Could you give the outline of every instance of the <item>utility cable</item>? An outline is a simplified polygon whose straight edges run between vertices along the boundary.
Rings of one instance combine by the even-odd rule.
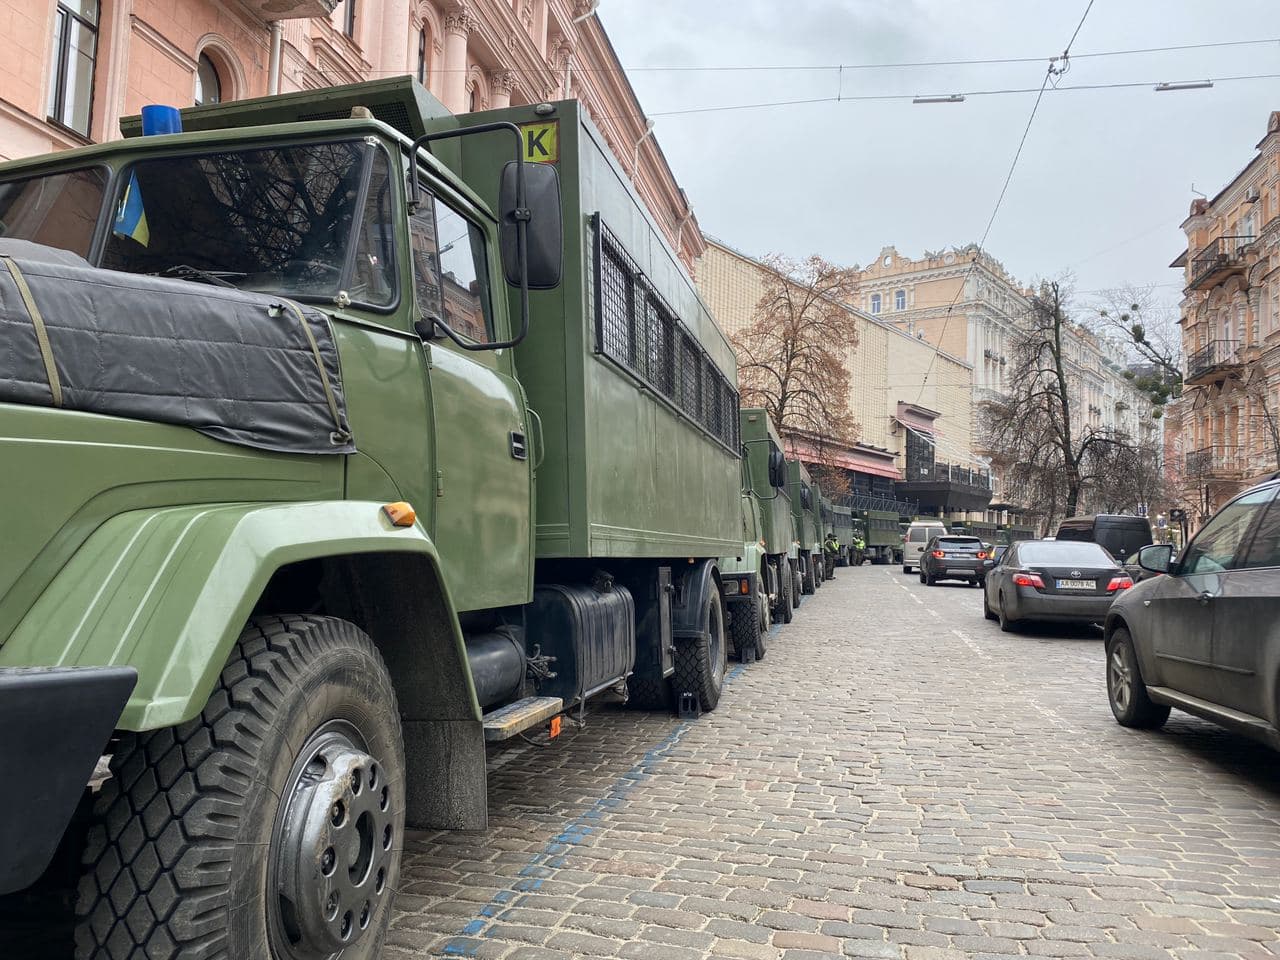
[[[940,350],[945,342],[946,330],[955,306],[965,289],[970,275],[981,260],[987,238],[1005,197],[1045,92],[1051,81],[1062,75],[1070,68],[1070,50],[1091,10],[1095,0],[1088,0],[1083,14],[1061,56],[1050,61],[1008,171],[976,250],[970,260],[944,316],[941,332],[936,345]],[[915,404],[920,404],[938,355],[936,349],[932,354],[919,388]]]

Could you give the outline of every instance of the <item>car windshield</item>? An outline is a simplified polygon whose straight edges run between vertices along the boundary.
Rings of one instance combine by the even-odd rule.
[[[1023,543],[1018,547],[1018,561],[1025,564],[1115,566],[1115,561],[1107,551],[1096,543],[1079,541],[1054,540]]]
[[[343,289],[352,300],[390,303],[392,289],[389,179],[383,154],[361,141],[283,146],[141,160],[126,169],[102,263],[106,269],[172,276],[309,299],[332,300]],[[353,243],[359,256],[349,256]]]
[[[937,545],[940,549],[967,551],[980,551],[983,547],[983,543],[978,538],[951,536],[938,538]]]

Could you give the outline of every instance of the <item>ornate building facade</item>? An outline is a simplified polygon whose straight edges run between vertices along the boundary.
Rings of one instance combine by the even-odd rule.
[[[1198,526],[1238,491],[1280,469],[1280,111],[1271,112],[1265,133],[1248,165],[1213,198],[1194,200],[1182,227],[1187,236],[1187,249],[1170,264],[1183,270],[1185,284],[1181,312],[1186,387],[1173,412],[1178,419],[1168,465],[1172,485],[1180,489],[1183,502]]]
[[[882,249],[873,262],[861,271],[861,307],[872,316],[967,362],[972,371],[975,428],[974,455],[983,458],[979,407],[983,399],[1005,392],[1014,366],[1014,346],[1034,292],[1013,279],[998,260],[972,245],[939,252],[926,252],[918,260],[903,256],[892,245]],[[1150,401],[1127,378],[1129,362],[1123,347],[1073,323],[1065,328],[1064,351],[1075,421],[1142,442],[1160,445],[1161,423],[1152,418]],[[1016,491],[1004,490],[998,470],[992,480],[995,507],[1006,506],[1017,512],[1030,505],[1020,502]]]
[[[702,253],[702,235],[685,196],[666,161],[604,29],[588,0],[336,0],[235,0],[0,0],[0,32],[5,52],[0,59],[0,158],[12,158],[119,137],[119,120],[151,102],[175,105],[232,100],[411,73],[454,113],[573,97],[580,100],[687,267]]]
[[[973,371],[967,362],[852,305],[844,305],[858,320],[858,344],[845,361],[850,374],[849,408],[860,424],[858,442],[833,454],[834,463],[850,471],[853,493],[910,502],[922,512],[960,520],[985,519],[990,493],[989,478],[981,461],[973,456],[974,408],[971,386]],[[699,291],[730,338],[751,324],[771,269],[766,264],[709,237],[696,274]]]

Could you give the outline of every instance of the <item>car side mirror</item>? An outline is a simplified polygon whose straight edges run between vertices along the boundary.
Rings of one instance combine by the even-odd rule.
[[[507,282],[517,288],[521,282],[521,274],[517,230],[519,220],[527,217],[526,245],[528,288],[532,290],[549,290],[558,287],[561,281],[563,229],[560,186],[556,168],[546,164],[528,162],[524,164],[525,194],[523,209],[517,206],[517,162],[511,161],[504,166],[501,177],[499,201],[501,255]]]
[[[1169,573],[1172,562],[1173,547],[1169,544],[1157,544],[1145,546],[1138,551],[1138,565],[1143,569],[1154,573],[1163,574]]]

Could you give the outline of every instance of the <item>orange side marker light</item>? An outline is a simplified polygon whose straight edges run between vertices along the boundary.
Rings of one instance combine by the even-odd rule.
[[[382,511],[394,526],[407,527],[414,525],[416,518],[416,512],[409,502],[400,501],[383,505]]]
[[[556,738],[560,735],[562,727],[562,717],[558,715],[551,719],[549,727],[549,737],[553,739]]]

